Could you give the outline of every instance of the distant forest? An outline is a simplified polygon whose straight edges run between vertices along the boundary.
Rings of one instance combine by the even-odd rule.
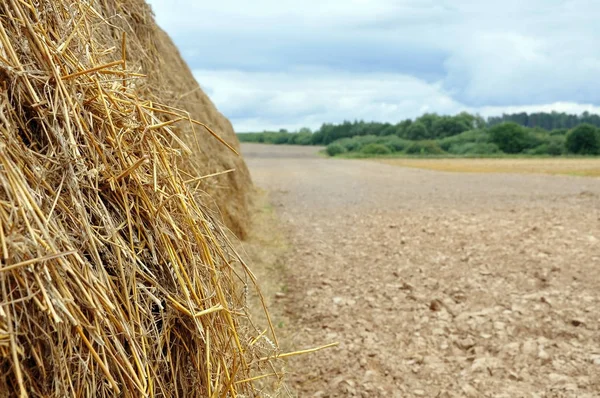
[[[600,127],[600,116],[595,114],[591,114],[587,111],[579,115],[554,112],[549,113],[543,112],[534,113],[530,114],[526,113],[504,114],[501,116],[487,118],[488,127],[507,122],[513,122],[525,127],[533,128],[538,127],[548,130],[561,129],[571,129],[582,124],[590,124],[596,127]]]
[[[600,154],[600,116],[586,112],[579,115],[555,112],[519,113],[485,118],[464,112],[454,116],[450,116],[427,113],[413,120],[407,119],[396,124],[378,122],[348,121],[338,124],[325,123],[313,133],[308,127],[293,133],[283,129],[275,132],[245,133],[238,134],[239,140],[243,142],[302,145],[317,145],[344,144],[334,150],[339,153],[373,150],[373,145],[379,145],[380,154],[385,154],[384,145],[393,153],[424,154],[484,155],[496,153],[542,155],[580,154],[595,155]]]
[[[555,112],[547,113],[546,112],[505,114],[501,116],[493,116],[486,119],[478,115],[474,115],[464,112],[454,116],[442,116],[432,113],[425,114],[415,120],[407,119],[396,124],[376,122],[354,121],[355,122],[345,121],[340,124],[332,124],[326,123],[313,133],[310,129],[304,128],[291,134],[300,134],[296,136],[288,137],[280,133],[291,133],[284,129],[275,132],[264,131],[260,133],[239,133],[240,141],[247,142],[263,142],[277,144],[326,145],[338,139],[364,135],[376,135],[381,136],[394,135],[411,140],[438,139],[458,134],[469,130],[487,128],[503,123],[512,122],[524,127],[543,129],[548,131],[557,130],[568,130],[583,124],[589,124],[600,128],[600,116],[586,111],[580,115]],[[288,138],[292,141],[288,143]]]

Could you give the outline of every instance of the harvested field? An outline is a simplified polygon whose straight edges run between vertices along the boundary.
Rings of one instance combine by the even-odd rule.
[[[288,364],[290,386],[300,397],[598,397],[600,389],[600,322],[597,311],[600,304],[600,179],[523,174],[450,173],[386,165],[379,162],[322,158],[301,147],[241,145],[256,185],[267,190],[279,225],[262,227],[280,242],[282,230],[287,243],[278,245],[282,258],[268,259],[264,277],[274,279],[280,291],[269,290],[283,346],[300,347],[339,341],[341,346],[305,357],[294,357]],[[263,238],[266,249],[272,255],[267,238]],[[255,250],[254,261],[264,258]]]
[[[397,159],[383,159],[377,160],[383,163],[391,165],[440,171],[457,172],[486,173],[518,173],[564,175],[595,177],[600,177],[600,158],[539,158],[535,159],[529,158],[469,159],[421,159],[399,158]]]

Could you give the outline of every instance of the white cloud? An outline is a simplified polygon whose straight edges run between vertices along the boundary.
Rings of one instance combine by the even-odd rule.
[[[450,113],[465,110],[500,113],[511,110],[596,110],[600,101],[600,55],[594,50],[600,47],[600,32],[596,27],[600,3],[583,0],[343,0],[304,1],[274,0],[204,2],[191,0],[151,0],[159,22],[175,39],[199,80],[222,111],[230,117],[238,130],[302,126],[358,118],[393,121],[427,112]]]
[[[404,118],[420,115],[424,110],[424,104],[438,112],[451,113],[461,109],[460,105],[444,94],[438,85],[432,85],[410,76],[386,74],[360,74],[338,73],[328,70],[292,71],[288,73],[272,73],[228,71],[215,71],[195,70],[194,74],[214,101],[222,112],[228,116],[238,131],[246,131],[281,128],[295,129],[305,126],[314,128],[325,122],[337,122],[356,119],[398,121]]]
[[[301,2],[294,0],[255,0],[251,2],[243,0],[227,0],[216,2],[189,0],[150,0],[159,23],[168,29],[173,28],[179,29],[208,27],[215,30],[227,30],[232,27],[244,30],[249,26],[253,29],[262,28],[269,29],[274,28],[306,26],[345,26],[359,22],[371,21],[392,15],[419,16],[429,16],[432,9],[437,9],[440,2],[433,0],[406,0],[400,1],[378,0],[310,0]],[[265,21],[269,21],[271,25],[261,26]],[[237,25],[243,21],[244,25]]]
[[[338,73],[328,70],[293,71],[285,73],[195,70],[194,74],[211,97],[221,111],[230,118],[237,131],[253,131],[287,129],[296,130],[302,127],[318,128],[323,122],[340,122],[344,120],[356,120],[398,122],[406,118],[414,118],[426,112],[436,112],[442,114],[454,114],[464,111],[479,113],[485,116],[496,115],[506,112],[562,111],[580,113],[586,110],[600,113],[600,107],[565,102],[542,105],[499,107],[490,106],[470,107],[458,102],[445,92],[440,84],[431,84],[411,76],[388,74],[362,74]]]

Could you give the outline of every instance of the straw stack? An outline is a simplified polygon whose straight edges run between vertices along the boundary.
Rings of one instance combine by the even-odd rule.
[[[133,62],[127,48],[130,42],[141,44],[140,37],[128,37],[120,27],[134,15],[148,15],[147,5],[140,1],[96,0],[2,0],[0,7],[0,396],[195,397],[256,396],[253,379],[277,375],[269,358],[277,353],[271,326],[268,333],[256,330],[246,315],[245,296],[255,279],[231,247],[218,221],[208,212],[196,188],[204,175],[188,175],[201,164],[185,169],[184,155],[193,155],[186,138],[178,136],[181,127],[193,132],[204,130],[211,139],[235,153],[235,148],[186,112],[150,100],[142,95],[152,93],[144,74],[144,62]],[[138,58],[152,58],[151,52]]]
[[[138,88],[144,98],[186,110],[193,119],[204,122],[235,148],[238,149],[238,141],[230,122],[221,114],[199,86],[194,76],[180,55],[178,50],[168,35],[157,26],[150,10],[143,0],[120,1],[112,0],[103,2],[100,10],[111,25],[119,27],[102,36],[120,38],[123,31],[127,32],[127,57],[129,63],[140,65],[147,78],[139,82]],[[182,155],[179,164],[188,177],[218,174],[214,177],[202,179],[194,183],[193,187],[209,193],[210,197],[204,197],[203,203],[209,205],[216,201],[219,212],[228,228],[241,238],[246,236],[249,218],[248,207],[248,198],[252,190],[250,175],[243,159],[227,149],[216,140],[210,138],[209,133],[190,124],[182,123],[178,125],[177,135],[182,138],[193,152],[193,156]],[[236,171],[222,174],[217,173],[232,169]],[[118,40],[112,40],[112,45],[119,46]],[[198,40],[211,40],[204,36]],[[206,54],[206,59],[216,54]],[[203,75],[197,77],[202,81]],[[217,206],[209,206],[213,210]]]

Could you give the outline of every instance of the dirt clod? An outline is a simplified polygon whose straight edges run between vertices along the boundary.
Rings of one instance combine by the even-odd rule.
[[[432,300],[429,306],[430,310],[433,311],[441,311],[443,305],[441,301],[437,299],[433,300]]]

